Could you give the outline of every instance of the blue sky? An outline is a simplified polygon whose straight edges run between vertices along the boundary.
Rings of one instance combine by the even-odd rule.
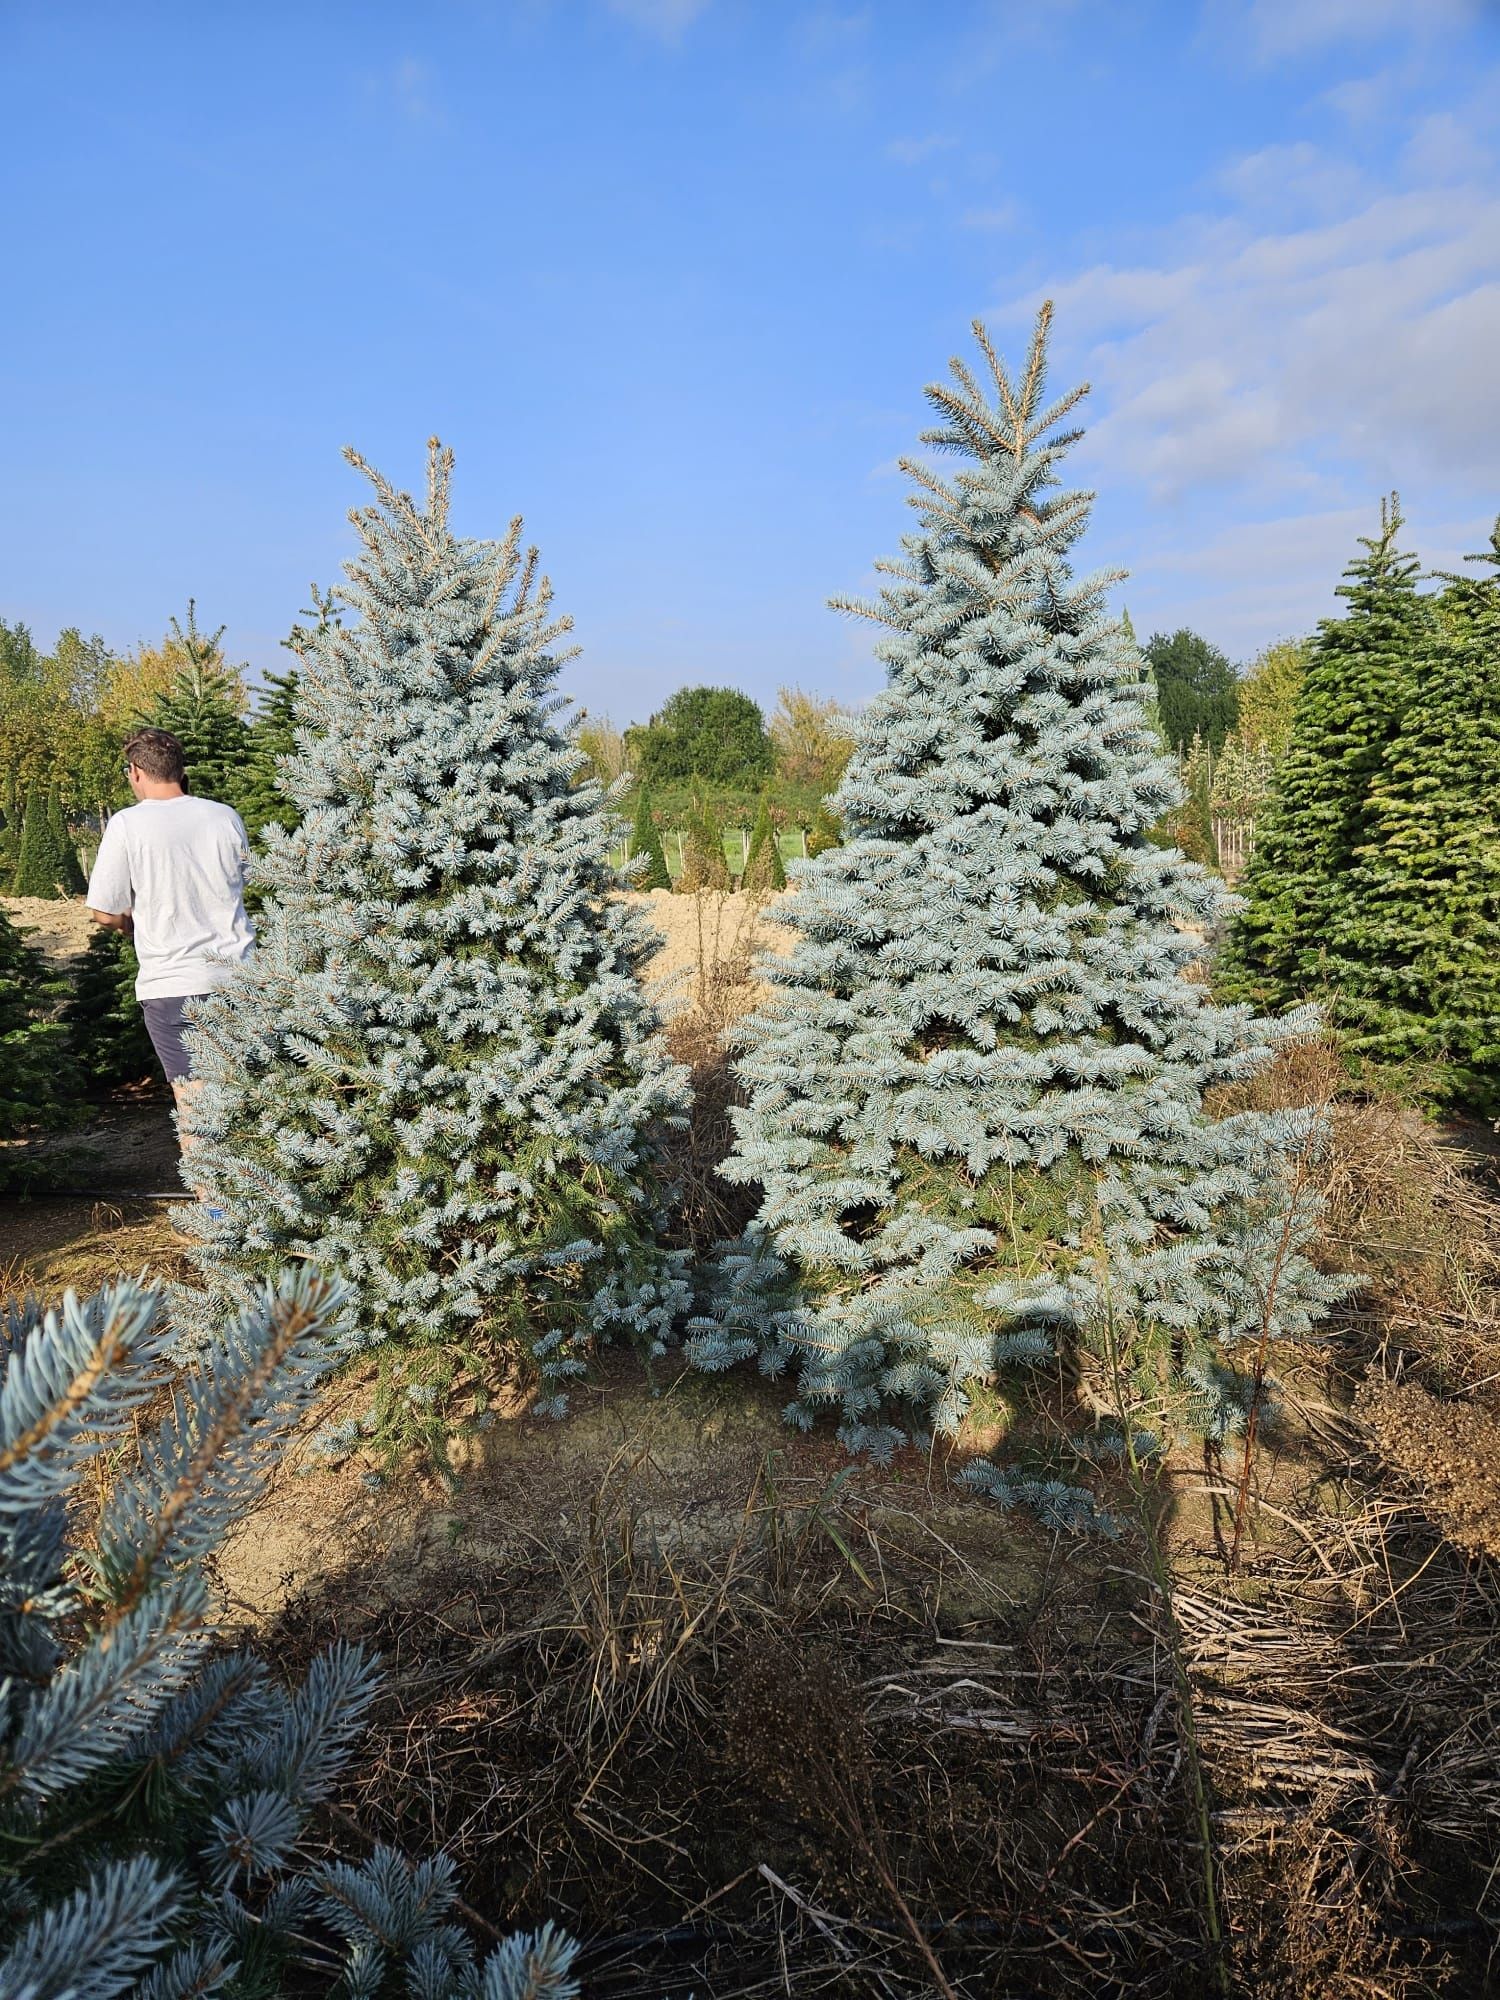
[[[1500,503],[1500,4],[1491,0],[898,0],[826,7],[751,0],[440,0],[427,4],[90,5],[0,0],[8,298],[0,320],[0,616],[26,618],[44,640],[74,622],[122,647],[157,636],[188,596],[257,669],[278,663],[277,637],[351,549],[346,510],[365,496],[338,452],[349,441],[401,485],[417,486],[429,432],[455,446],[457,525],[483,535],[523,511],[584,650],[567,683],[591,708],[640,719],[685,680],[730,681],[770,702],[785,681],[859,700],[880,684],[868,633],[823,608],[828,593],[863,587],[908,520],[897,465],[925,421],[921,393],[981,314],[1014,352],[1041,296],[1057,300],[1054,382],[1092,380],[1077,474],[1101,494],[1082,560],[1133,572],[1122,593],[1140,632],[1188,621],[1240,658],[1330,609],[1340,567],[1395,485],[1423,560],[1445,566],[1481,542]]]

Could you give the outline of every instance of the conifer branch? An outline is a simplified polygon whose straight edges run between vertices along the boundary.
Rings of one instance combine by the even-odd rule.
[[[451,447],[444,447],[435,435],[428,439],[428,475],[427,520],[439,534],[446,534],[454,455]]]

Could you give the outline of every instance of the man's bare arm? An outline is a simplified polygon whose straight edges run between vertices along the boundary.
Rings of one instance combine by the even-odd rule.
[[[120,931],[128,937],[133,936],[133,916],[131,912],[113,913],[91,909],[89,913],[95,922],[106,928]]]

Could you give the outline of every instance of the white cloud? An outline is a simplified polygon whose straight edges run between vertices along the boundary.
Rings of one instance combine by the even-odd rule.
[[[1337,614],[1336,588],[1348,563],[1360,553],[1359,540],[1379,532],[1379,493],[1372,493],[1362,505],[1313,510],[1270,520],[1230,524],[1202,541],[1190,542],[1178,521],[1158,540],[1135,541],[1127,553],[1132,575],[1119,593],[1141,634],[1186,624],[1207,634],[1236,660],[1246,660],[1276,638],[1310,632],[1320,617]],[[1457,521],[1419,505],[1412,509],[1402,531],[1402,543],[1429,570],[1458,570],[1464,555],[1487,539],[1488,526],[1481,516]]]
[[[1488,130],[1484,82],[1465,111],[1425,118],[1390,135],[1394,186],[1357,171],[1346,158],[1303,144],[1274,147],[1229,162],[1215,180],[1215,206],[1140,237],[1129,260],[1094,263],[998,308],[1019,334],[1044,291],[1055,299],[1058,383],[1087,375],[1095,387],[1078,473],[1103,492],[1102,544],[1136,572],[1126,598],[1146,619],[1195,623],[1239,656],[1333,609],[1332,589],[1384,491],[1398,487],[1415,520],[1437,515],[1446,525],[1410,538],[1425,562],[1452,565],[1466,548],[1479,546],[1500,499],[1500,399],[1493,394],[1494,356],[1500,353],[1500,190],[1477,136]]]
[[[1392,71],[1386,70],[1366,77],[1349,79],[1322,92],[1322,101],[1326,103],[1355,129],[1368,128],[1385,116],[1395,93],[1397,78]]]
[[[609,11],[630,24],[655,37],[669,43],[678,41],[686,30],[707,10],[711,0],[605,0]]]
[[[1124,267],[1097,265],[1053,287],[1060,339],[1073,351],[1081,343],[1105,413],[1091,433],[1091,452],[1171,499],[1193,486],[1253,483],[1267,491],[1305,486],[1308,464],[1335,458],[1377,487],[1406,479],[1490,478],[1500,455],[1500,403],[1492,394],[1493,356],[1500,346],[1500,193],[1482,186],[1392,194],[1365,190],[1343,215],[1258,230],[1247,206],[1219,220],[1186,222],[1173,231],[1161,259]],[[1018,317],[1037,303],[1033,295],[1006,308]]]
[[[1272,145],[1242,157],[1223,170],[1219,178],[1221,188],[1246,208],[1268,213],[1336,213],[1356,197],[1362,181],[1353,164],[1333,158],[1308,141]]]
[[[1401,163],[1408,176],[1416,181],[1440,183],[1475,179],[1488,173],[1493,165],[1493,155],[1453,112],[1431,114],[1420,121],[1403,151]]]

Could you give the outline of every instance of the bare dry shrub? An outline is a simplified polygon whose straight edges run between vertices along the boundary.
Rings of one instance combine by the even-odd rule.
[[[1473,1165],[1452,1133],[1423,1116],[1397,1088],[1367,1078],[1353,1089],[1335,1042],[1317,1038],[1290,1047],[1250,1085],[1218,1094],[1219,1108],[1321,1108],[1328,1115],[1330,1142],[1317,1170],[1327,1207],[1319,1255],[1327,1267],[1360,1274],[1364,1285],[1339,1318],[1367,1358],[1398,1368],[1418,1366],[1440,1384],[1470,1383],[1500,1368],[1500,1204],[1470,1169]]]
[[[759,993],[754,970],[757,956],[765,947],[767,893],[728,895],[702,888],[692,894],[696,924],[696,952],[688,974],[687,1002],[668,1016],[666,1032],[671,1053],[689,1068],[693,1102],[685,1129],[671,1136],[667,1150],[668,1169],[679,1190],[673,1242],[700,1251],[739,1235],[758,1205],[755,1190],[730,1187],[717,1173],[733,1142],[732,1109],[744,1100],[733,1067],[730,1039],[736,1022],[755,1005]]]
[[[1368,1427],[1383,1458],[1406,1476],[1453,1541],[1466,1550],[1500,1559],[1500,1410],[1476,1402],[1439,1399],[1412,1380],[1395,1382],[1373,1377],[1362,1386],[1355,1400],[1355,1414]]]

